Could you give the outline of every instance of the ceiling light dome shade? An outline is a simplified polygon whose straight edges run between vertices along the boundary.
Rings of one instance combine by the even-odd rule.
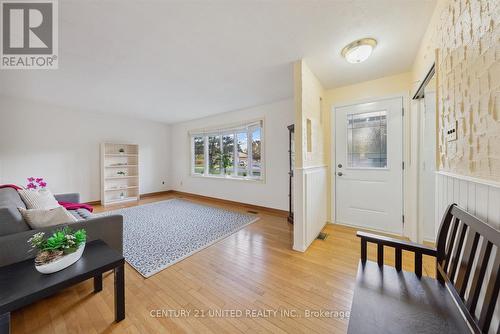
[[[376,40],[372,38],[366,38],[357,40],[349,44],[343,48],[341,53],[344,58],[350,63],[360,63],[368,59],[377,44]]]

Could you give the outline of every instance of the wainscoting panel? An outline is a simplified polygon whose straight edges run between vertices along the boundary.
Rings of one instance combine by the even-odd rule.
[[[479,179],[443,172],[436,172],[436,195],[437,200],[435,226],[436,235],[443,215],[448,205],[452,203],[455,203],[470,213],[480,218],[495,228],[500,229],[500,184]]]
[[[306,220],[308,223],[308,227],[306,230],[306,241],[308,246],[316,238],[323,228],[326,223],[327,207],[327,171],[325,167],[320,169],[316,169],[310,172],[305,173],[306,195]]]
[[[294,176],[295,181],[294,194],[295,202],[294,206],[295,210],[294,215],[294,249],[300,251],[305,251],[309,245],[313,242],[327,222],[327,166],[320,166],[318,167],[311,167],[296,169]]]

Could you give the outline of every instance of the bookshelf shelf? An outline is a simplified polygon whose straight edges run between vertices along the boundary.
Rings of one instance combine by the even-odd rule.
[[[105,168],[129,168],[138,167],[138,165],[113,165],[109,166],[105,166]]]
[[[106,192],[117,191],[121,191],[129,189],[135,189],[139,187],[137,186],[126,186],[128,187],[120,188],[113,188],[105,189]]]
[[[106,157],[138,157],[138,154],[128,154],[115,153],[111,154],[105,154]]]
[[[134,176],[120,176],[106,177],[105,180],[115,180],[122,179],[135,178],[139,177],[136,175],[132,175]]]

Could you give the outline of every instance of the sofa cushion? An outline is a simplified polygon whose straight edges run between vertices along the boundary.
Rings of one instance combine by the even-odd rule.
[[[30,209],[18,208],[24,219],[32,229],[36,229],[68,223],[76,222],[78,220],[64,208],[60,206],[53,209],[46,210],[44,209]]]
[[[21,214],[17,207],[26,208],[24,203],[15,189],[11,188],[2,188],[0,191],[0,236],[26,231],[30,229],[23,219]]]
[[[47,210],[56,208],[60,206],[56,199],[48,189],[42,191],[30,190],[26,190],[17,190],[22,200],[25,204],[27,209],[43,209]]]
[[[77,209],[75,210],[67,210],[78,220],[85,220],[91,218],[92,218],[93,215],[87,210],[85,209]]]

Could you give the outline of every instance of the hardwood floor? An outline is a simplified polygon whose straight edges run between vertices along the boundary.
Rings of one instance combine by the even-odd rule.
[[[348,318],[340,316],[350,310],[356,271],[360,255],[359,242],[355,235],[356,229],[337,225],[327,225],[324,230],[329,236],[325,241],[315,240],[306,253],[291,251],[293,226],[287,223],[285,218],[267,213],[258,213],[261,219],[219,242],[149,278],[145,279],[131,267],[126,264],[126,319],[118,324],[114,324],[113,293],[113,278],[111,274],[105,275],[103,292],[94,294],[91,279],[12,314],[12,333],[241,333],[343,333],[347,331]],[[189,198],[194,201],[244,212],[245,207]],[[434,261],[424,257],[424,274],[433,275]],[[171,194],[152,197],[141,200],[141,204],[180,196]],[[412,270],[413,257],[404,253],[404,270]],[[307,317],[306,311],[337,311],[327,315],[314,314]],[[368,253],[370,259],[376,260],[376,248],[370,245]],[[393,253],[388,249],[385,253],[387,263],[394,263]],[[103,207],[96,207],[96,211],[104,211]],[[174,314],[166,314],[171,310]]]

